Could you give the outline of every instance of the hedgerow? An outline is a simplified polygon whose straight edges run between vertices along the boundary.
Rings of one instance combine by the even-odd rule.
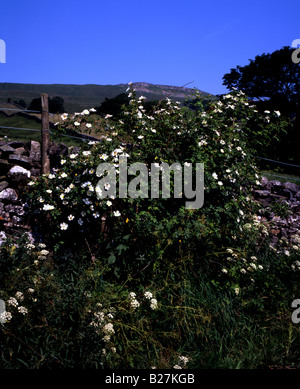
[[[277,315],[297,294],[297,250],[284,257],[269,247],[268,228],[256,217],[257,207],[251,196],[252,190],[260,184],[260,176],[255,160],[257,150],[284,129],[286,124],[279,112],[259,114],[242,92],[234,91],[204,109],[199,98],[196,111],[192,111],[167,98],[155,107],[151,115],[144,107],[144,96],[137,98],[130,84],[127,93],[131,101],[118,118],[106,115],[103,123],[92,109],[72,115],[63,114],[56,126],[56,135],[61,135],[68,129],[99,132],[99,140],[90,142],[62,157],[59,167],[29,183],[28,190],[32,214],[32,222],[40,233],[42,242],[8,241],[0,249],[3,286],[0,296],[7,304],[7,322],[0,327],[4,346],[2,353],[4,367],[57,367],[136,368],[237,367],[257,367],[272,359],[270,349],[259,342],[263,333],[271,343],[266,330],[258,325],[264,316]],[[170,196],[163,199],[161,187],[158,198],[150,198],[153,166],[163,172],[166,165],[175,164],[192,167],[193,177],[197,174],[196,163],[204,165],[204,205],[193,210],[186,205],[192,200],[184,193],[176,199],[174,182],[175,172],[171,177]],[[106,162],[116,169],[117,188],[119,183],[120,157],[126,157],[128,164],[141,163],[147,168],[147,184],[139,196],[123,198],[113,194],[110,184],[99,173],[98,166]],[[280,352],[282,345],[275,336],[276,346]],[[284,313],[281,320],[288,322]]]

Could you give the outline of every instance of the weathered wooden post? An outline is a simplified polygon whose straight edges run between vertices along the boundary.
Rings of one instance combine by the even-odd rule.
[[[41,173],[44,174],[50,173],[50,166],[49,149],[50,145],[49,126],[49,116],[48,95],[44,93],[42,94],[41,95],[41,109],[42,107],[41,116],[41,151]]]

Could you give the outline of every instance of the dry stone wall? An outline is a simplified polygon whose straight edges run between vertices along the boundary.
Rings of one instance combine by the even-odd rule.
[[[260,204],[259,219],[268,229],[270,238],[270,244],[273,248],[278,249],[284,247],[288,248],[293,247],[300,250],[300,186],[294,183],[287,182],[283,183],[277,180],[269,180],[263,176],[260,187],[261,188],[253,190],[253,198]]]
[[[29,225],[29,207],[24,198],[24,192],[29,181],[41,174],[41,144],[36,141],[30,141],[26,142],[16,141],[10,142],[0,141],[0,246],[7,237],[13,237],[18,235],[23,232],[27,232],[32,240],[32,226]],[[66,155],[68,151],[67,145],[52,143],[49,152],[50,162],[52,167],[57,167],[61,155]]]

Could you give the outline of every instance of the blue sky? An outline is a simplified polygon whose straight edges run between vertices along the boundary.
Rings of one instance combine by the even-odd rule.
[[[6,42],[6,63],[0,63],[0,82],[79,84],[115,84],[141,81],[158,84],[194,87],[213,94],[224,93],[228,90],[222,85],[222,76],[238,65],[244,66],[257,55],[274,51],[284,46],[291,46],[293,39],[300,39],[300,0],[253,0],[249,1],[155,0],[148,1],[138,0],[90,0],[80,1],[58,0],[46,1],[31,0],[14,2],[2,2],[0,10],[0,38]]]

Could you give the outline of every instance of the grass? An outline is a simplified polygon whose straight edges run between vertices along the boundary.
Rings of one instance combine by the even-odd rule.
[[[37,119],[31,117],[31,115],[26,116],[22,116],[16,115],[8,116],[0,115],[0,126],[6,127],[14,127],[19,129],[0,128],[0,140],[5,140],[6,142],[13,141],[18,141],[27,142],[31,140],[41,142],[41,124],[38,117]],[[62,137],[53,139],[54,141],[58,143],[62,142],[68,146],[79,146],[83,143],[79,140],[78,140],[64,136],[60,136]],[[32,129],[32,131],[27,129]]]

